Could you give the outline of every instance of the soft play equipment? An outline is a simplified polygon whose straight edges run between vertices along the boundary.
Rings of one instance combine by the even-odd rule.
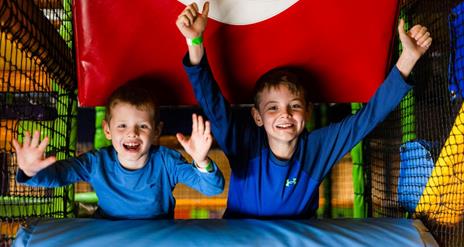
[[[398,183],[398,199],[401,205],[409,212],[421,213],[426,214],[429,219],[445,224],[455,224],[461,222],[464,216],[464,173],[464,103],[459,110],[450,131],[435,163],[431,153],[432,143],[421,140],[409,141],[401,146],[400,154],[401,158],[400,167],[400,175]],[[464,34],[464,2],[454,7],[449,19],[452,52],[449,67],[449,88],[452,102],[463,96],[464,74],[462,59],[464,58]]]
[[[462,164],[464,163],[464,105],[462,105],[454,124],[437,160],[435,164],[429,151],[430,147],[422,141],[412,141],[404,144],[401,148],[401,153],[400,173],[398,189],[399,201],[409,212],[426,213],[429,218],[441,223],[457,223],[462,221],[464,209],[464,193],[464,172]]]
[[[77,102],[75,94],[77,86],[73,50],[70,46],[72,42],[72,30],[69,0],[53,1],[5,0],[0,2],[0,140],[0,246],[9,246],[20,224],[29,218],[54,217],[60,218],[71,215],[73,206],[71,186],[52,189],[42,188],[34,188],[16,183],[15,175],[18,168],[16,155],[10,141],[17,137],[21,143],[25,131],[40,130],[42,137],[49,136],[50,140],[46,156],[55,155],[59,160],[73,156],[76,150],[77,134]]]
[[[377,0],[374,5],[370,0],[346,1],[325,1],[295,0],[277,4],[284,1],[231,1],[212,1],[207,29],[204,35],[204,41],[212,69],[226,97],[233,103],[250,103],[252,87],[259,76],[274,67],[286,65],[300,66],[308,72],[312,78],[308,83],[311,101],[323,102],[366,102],[386,76],[396,25],[397,1]],[[103,105],[105,100],[114,89],[128,80],[143,76],[163,105],[192,105],[196,102],[186,75],[183,70],[181,61],[187,50],[186,42],[175,26],[176,18],[190,1],[156,0],[113,1],[97,0],[80,0],[73,3],[75,31],[79,102],[81,106]],[[200,9],[204,0],[199,2]]]
[[[82,219],[60,219],[39,221],[19,230],[13,246],[75,246],[222,246],[344,246],[378,246],[439,246],[430,233],[419,220],[384,218],[317,220],[276,220],[270,221],[248,219],[242,220],[128,220],[116,221],[80,218]]]

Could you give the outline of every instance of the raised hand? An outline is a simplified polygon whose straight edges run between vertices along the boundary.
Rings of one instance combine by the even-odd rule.
[[[186,138],[185,136],[180,133],[177,133],[176,136],[179,142],[183,147],[187,153],[191,156],[198,166],[203,168],[208,166],[209,160],[207,155],[210,148],[212,144],[212,136],[210,130],[210,122],[203,120],[202,116],[197,116],[196,114],[192,114],[192,132],[190,138]]]
[[[429,48],[432,43],[432,38],[426,27],[419,25],[414,25],[407,33],[404,29],[404,21],[402,18],[398,26],[398,30],[400,37],[401,42],[403,45],[403,49],[405,52],[409,52],[415,56],[418,57],[422,56]]]
[[[45,150],[49,142],[49,138],[45,137],[39,144],[40,138],[40,131],[35,131],[31,141],[31,136],[29,132],[26,132],[22,146],[16,139],[13,139],[12,144],[16,151],[18,166],[27,176],[32,177],[36,175],[39,171],[49,166],[55,162],[56,158],[52,156],[52,157],[45,158],[44,155]]]
[[[201,14],[199,12],[198,5],[195,3],[188,5],[178,17],[176,21],[176,25],[181,33],[183,34],[185,38],[192,38],[201,37],[206,27],[208,17],[209,7],[209,2],[205,2],[203,6],[203,10]]]
[[[404,29],[404,21],[405,20],[401,19],[398,26],[399,36],[402,43],[404,52],[409,52],[413,56],[418,58],[424,54],[429,48],[432,42],[432,39],[430,34],[425,26],[417,25],[413,26],[407,33]]]
[[[432,43],[432,38],[426,27],[420,25],[416,25],[407,32],[404,29],[404,21],[405,20],[401,19],[398,26],[398,30],[400,39],[403,46],[403,50],[396,64],[397,67],[401,74],[404,78],[408,77],[413,68],[415,64],[424,53],[428,50]]]

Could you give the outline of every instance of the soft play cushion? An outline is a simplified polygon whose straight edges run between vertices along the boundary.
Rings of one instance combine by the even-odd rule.
[[[367,102],[386,75],[397,15],[397,1],[383,0],[332,1],[286,0],[225,0],[211,2],[210,18],[204,40],[213,72],[226,97],[233,103],[250,103],[252,87],[259,76],[273,67],[285,65],[299,65],[311,74],[312,80],[308,81],[311,100],[321,102]],[[182,67],[181,60],[187,49],[185,40],[175,26],[176,19],[185,6],[182,2],[170,0],[144,0],[122,1],[96,0],[78,0],[73,3],[79,89],[79,101],[82,106],[103,105],[106,98],[114,89],[129,79],[144,77],[163,105],[191,105],[196,103],[189,83]],[[205,1],[199,1],[199,6]]]

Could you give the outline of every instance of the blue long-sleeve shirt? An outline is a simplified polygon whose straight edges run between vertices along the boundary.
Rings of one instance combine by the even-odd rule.
[[[213,195],[221,193],[224,187],[224,178],[217,166],[213,162],[214,170],[210,173],[204,173],[200,171],[192,164],[187,163],[179,152],[160,146],[151,146],[149,157],[146,164],[143,168],[135,170],[128,170],[121,166],[113,146],[96,151],[87,152],[79,157],[59,161],[41,171],[31,178],[25,175],[22,171],[18,169],[17,181],[31,186],[56,187],[67,185],[79,181],[85,181],[91,184],[99,199],[98,205],[100,215],[107,218],[122,219],[134,219],[173,218],[175,202],[172,192],[177,183],[183,183],[207,195]]]
[[[360,141],[395,108],[412,87],[404,81],[396,66],[368,103],[356,114],[348,117],[339,122],[311,132],[305,130],[299,137],[295,152],[290,160],[286,161],[279,160],[270,149],[264,128],[256,125],[251,116],[245,119],[236,117],[230,109],[230,105],[223,96],[213,76],[205,55],[198,66],[191,66],[188,55],[184,57],[183,63],[193,88],[197,101],[210,121],[213,134],[218,143],[228,157],[232,172],[231,174],[227,207],[224,218],[308,218],[314,216],[318,205],[318,187],[333,165]]]

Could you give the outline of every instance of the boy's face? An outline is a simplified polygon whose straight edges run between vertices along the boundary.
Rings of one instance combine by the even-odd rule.
[[[259,109],[252,108],[252,112],[255,122],[259,126],[264,126],[268,139],[270,145],[277,144],[295,144],[299,136],[302,132],[304,130],[306,121],[309,120],[310,115],[310,111],[307,106],[304,98],[300,95],[292,93],[286,85],[280,85],[275,88],[265,88],[260,94]]]
[[[106,138],[110,139],[114,148],[117,152],[120,163],[127,169],[138,169],[144,166],[148,158],[148,154],[151,146],[158,134],[158,128],[155,124],[151,111],[147,109],[138,109],[129,103],[119,102],[111,108],[111,119],[108,124],[105,120],[103,123],[104,130]]]

